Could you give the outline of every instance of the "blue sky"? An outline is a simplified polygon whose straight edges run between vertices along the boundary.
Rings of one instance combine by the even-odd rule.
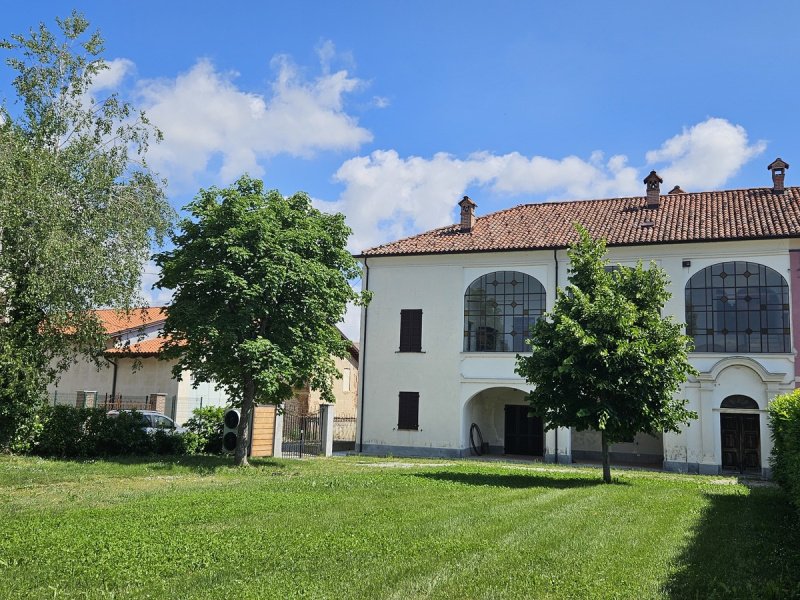
[[[0,34],[4,37],[78,8],[102,32],[112,67],[103,83],[145,108],[167,138],[151,155],[151,163],[169,180],[169,198],[176,208],[186,204],[201,186],[226,185],[246,170],[285,194],[306,190],[323,209],[344,211],[353,230],[353,251],[456,221],[456,202],[467,193],[478,203],[478,215],[526,202],[643,194],[642,178],[653,168],[663,176],[665,191],[677,184],[688,191],[770,185],[766,165],[779,155],[791,164],[800,161],[796,32],[800,3],[765,5],[746,1],[672,2],[395,1],[391,2],[142,2],[29,2],[4,5]],[[7,69],[0,72],[0,96],[9,97]]]

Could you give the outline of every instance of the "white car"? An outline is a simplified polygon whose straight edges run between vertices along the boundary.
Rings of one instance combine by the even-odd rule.
[[[150,410],[137,410],[136,412],[141,416],[143,429],[148,433],[152,433],[161,430],[171,433],[182,433],[187,432],[185,428],[177,426],[173,420],[162,413]],[[108,416],[113,417],[118,416],[121,411],[113,410],[108,412]],[[121,412],[133,412],[128,409]]]

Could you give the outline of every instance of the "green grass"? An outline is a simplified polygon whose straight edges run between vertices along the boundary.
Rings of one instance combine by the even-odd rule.
[[[231,469],[223,459],[197,458],[150,462],[129,460],[78,462],[0,456],[0,596],[11,598],[422,598],[785,598],[800,595],[800,537],[797,518],[781,491],[770,487],[751,489],[727,479],[615,470],[616,484],[601,485],[599,470],[468,462],[375,460],[356,458],[303,461],[262,461],[248,470]]]

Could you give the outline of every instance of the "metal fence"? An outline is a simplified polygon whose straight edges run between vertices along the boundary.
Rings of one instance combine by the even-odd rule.
[[[320,412],[307,415],[296,414],[286,411],[283,416],[283,427],[282,456],[292,458],[300,458],[311,455],[318,455],[322,452],[321,425]]]
[[[333,433],[333,451],[350,451],[355,449],[357,417],[353,416],[334,416]]]
[[[94,407],[108,410],[158,410],[152,396],[138,396],[121,393],[113,395],[107,392],[73,391],[66,391],[58,390],[49,395],[49,401],[51,405],[65,405],[75,407]],[[163,410],[165,414],[181,425],[191,418],[194,409],[209,406],[228,406],[228,399],[224,397],[189,397],[172,395],[166,396]]]
[[[148,396],[137,396],[118,394],[114,395],[103,392],[70,392],[56,391],[50,397],[50,402],[53,406],[63,405],[81,408],[101,408],[107,410],[155,410],[155,399]]]

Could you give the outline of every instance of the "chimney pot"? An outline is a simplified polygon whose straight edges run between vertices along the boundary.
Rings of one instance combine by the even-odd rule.
[[[784,184],[785,170],[789,168],[789,164],[785,162],[779,157],[767,167],[772,173],[773,187],[773,192],[777,194],[782,194],[784,190]]]
[[[646,185],[647,195],[646,208],[653,209],[659,208],[660,204],[660,185],[664,181],[657,174],[654,169],[643,181]]]
[[[474,210],[477,206],[468,196],[464,196],[462,200],[458,203],[461,208],[460,217],[460,229],[464,232],[469,232],[473,228],[476,218],[474,214]]]
[[[680,188],[681,187],[677,185],[668,193],[669,195],[676,194],[681,194],[686,193],[685,191]]]

